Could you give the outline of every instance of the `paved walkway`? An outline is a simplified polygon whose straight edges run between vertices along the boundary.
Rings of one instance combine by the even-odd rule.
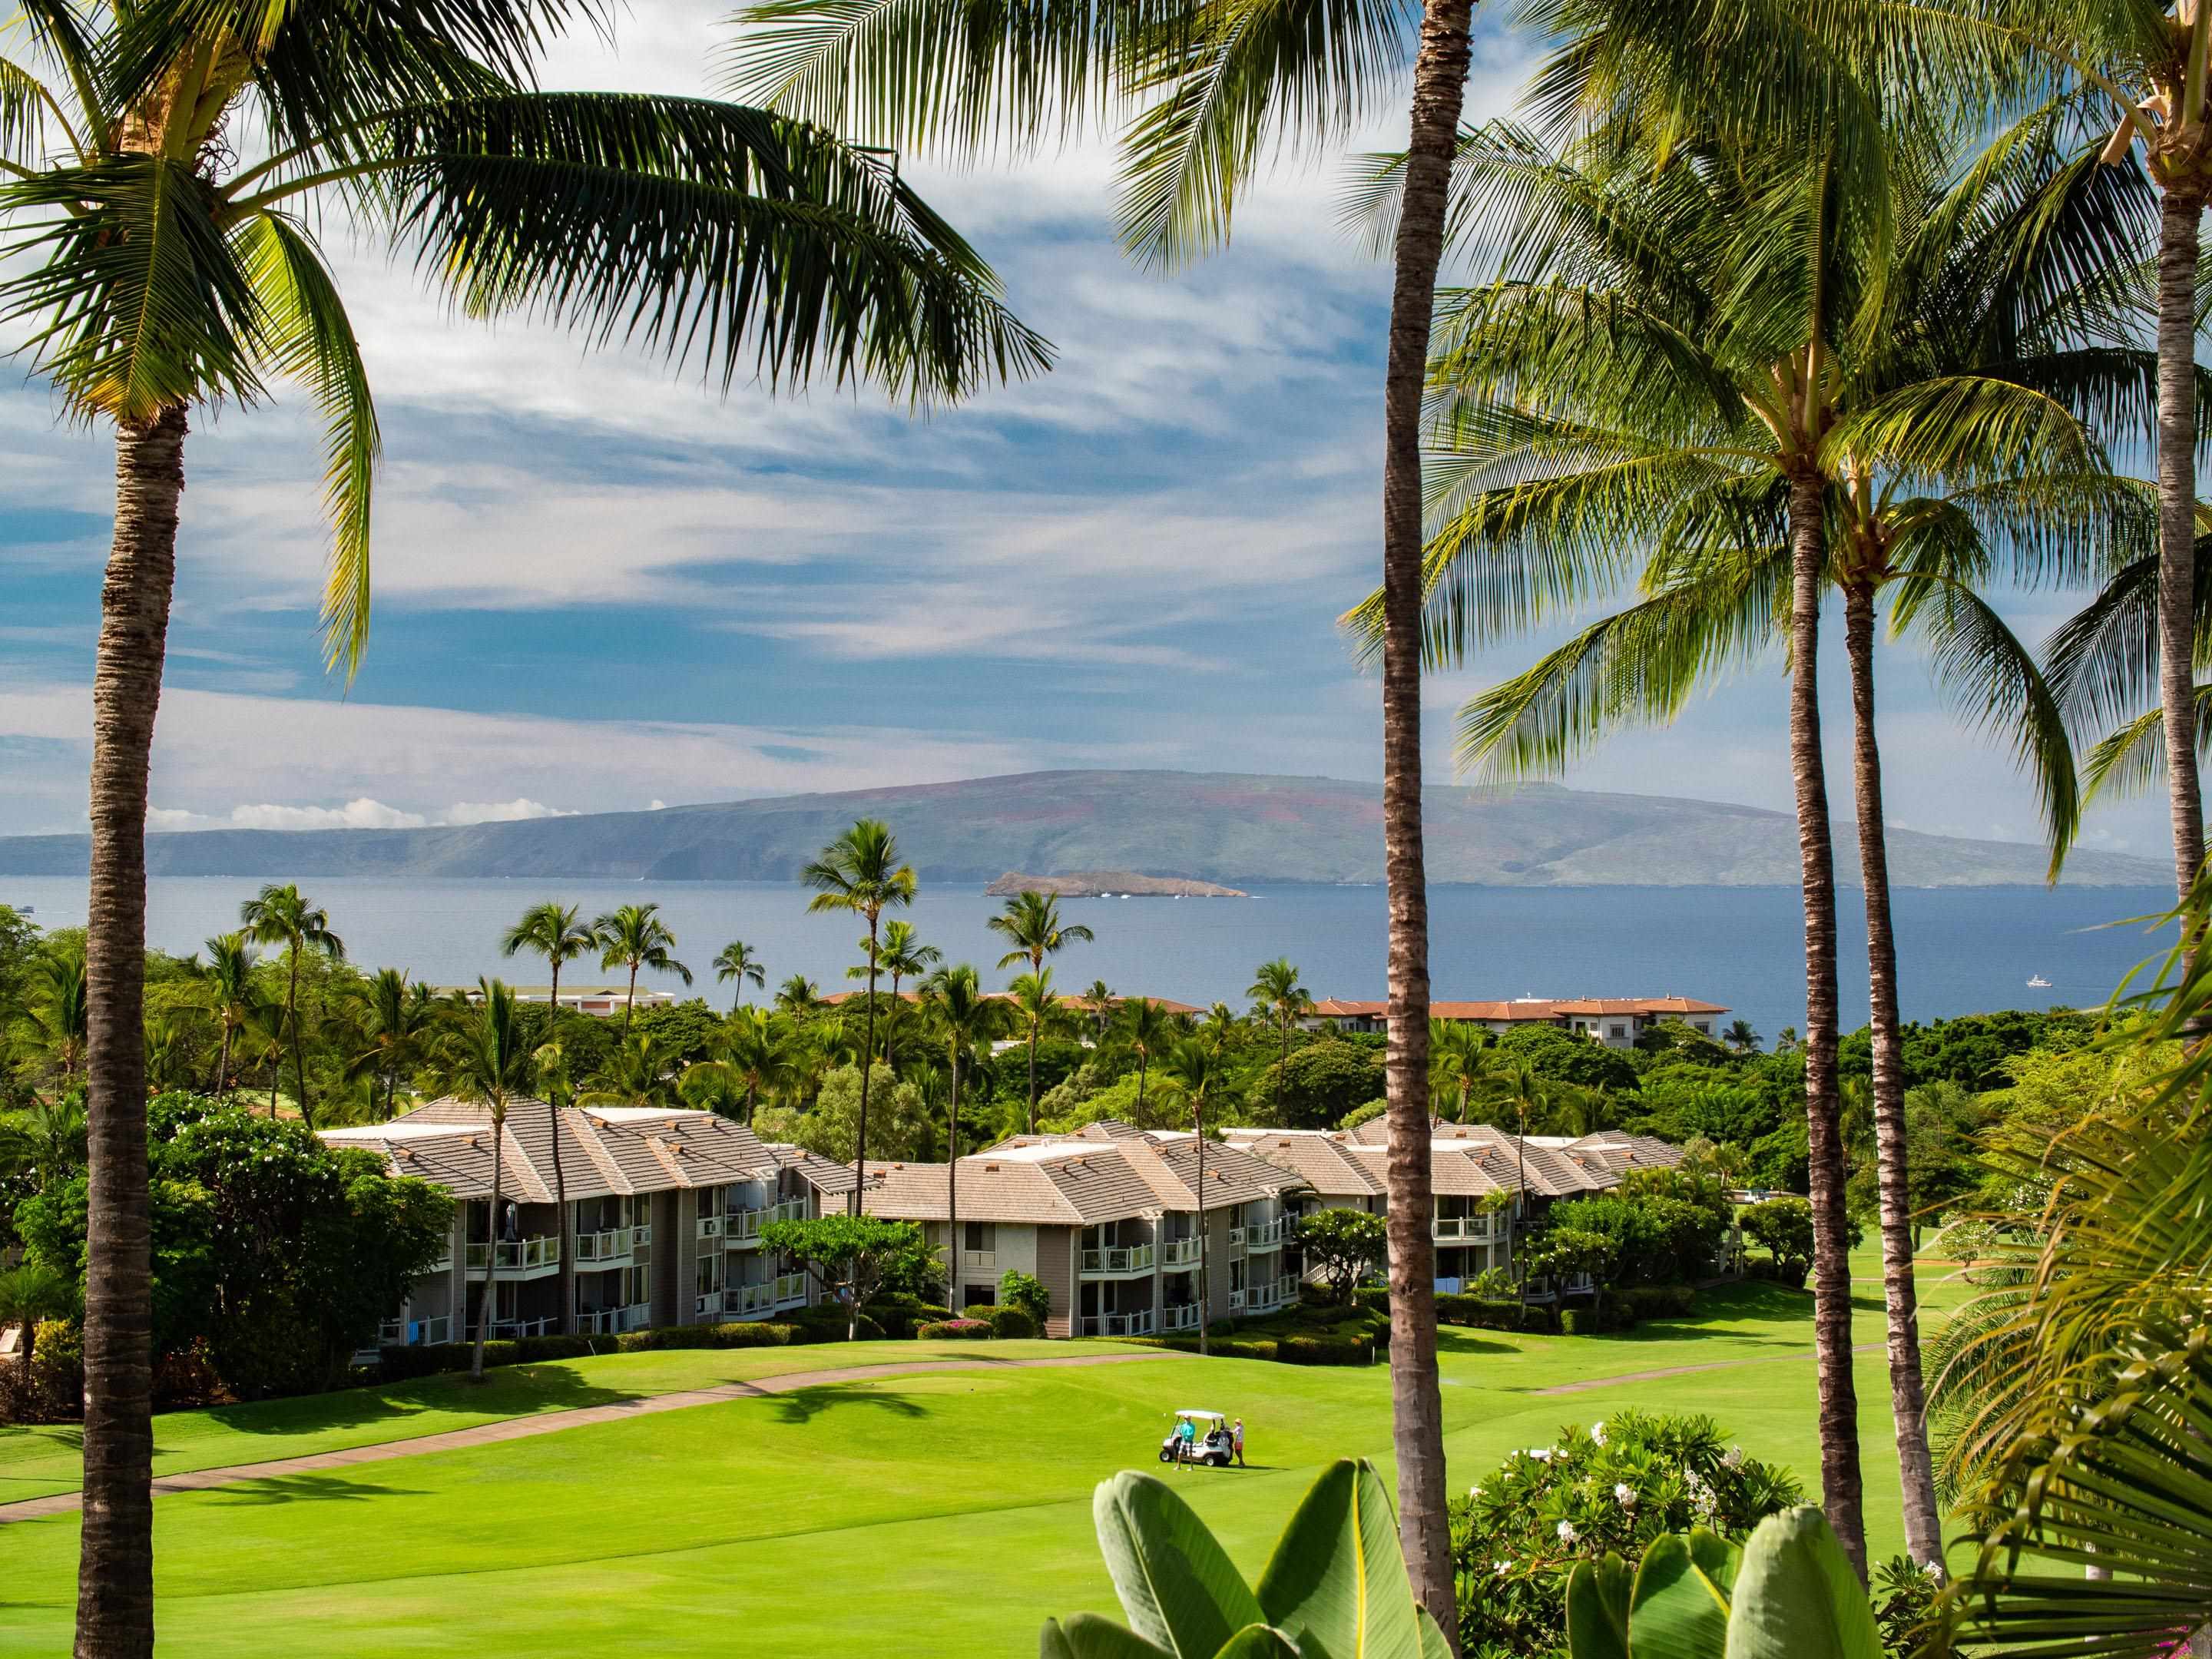
[[[494,1444],[641,1416],[747,1398],[769,1397],[815,1387],[878,1377],[945,1372],[1078,1367],[1160,1358],[1162,1352],[1132,1352],[1001,1360],[988,1358],[900,1362],[796,1371],[772,1376],[509,1419],[453,1431],[333,1451],[186,1472],[155,1478],[151,1486],[155,1495],[197,1492],[242,1482],[348,1468],[410,1456]],[[81,1492],[66,1492],[0,1504],[0,1524],[44,1518],[76,1511],[81,1507]]]
[[[1537,1395],[1571,1395],[1616,1386],[1756,1364],[1802,1361],[1814,1358],[1813,1350],[1788,1354],[1757,1357],[1652,1370],[1585,1380],[1530,1391]],[[1885,1343],[1867,1343],[1855,1346],[1853,1353],[1884,1352]]]

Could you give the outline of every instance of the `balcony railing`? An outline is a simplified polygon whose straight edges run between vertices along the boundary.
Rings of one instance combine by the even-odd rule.
[[[1286,1223],[1280,1218],[1249,1225],[1244,1229],[1246,1247],[1249,1251],[1264,1250],[1279,1245],[1286,1234]]]
[[[1164,1268],[1176,1269],[1196,1267],[1200,1258],[1200,1242],[1195,1237],[1169,1241],[1159,1247],[1159,1260]]]
[[[1085,1336],[1123,1337],[1152,1334],[1156,1328],[1153,1310],[1148,1309],[1128,1313],[1114,1313],[1083,1316],[1079,1322],[1079,1334]]]
[[[1232,1250],[1243,1249],[1246,1245],[1248,1230],[1242,1226],[1233,1226],[1229,1229],[1228,1241]]]
[[[995,1252],[992,1250],[963,1250],[959,1256],[959,1265],[964,1268],[990,1269],[995,1267]]]
[[[696,1222],[696,1237],[701,1240],[717,1239],[724,1237],[727,1218],[720,1213],[699,1216]]]
[[[579,1233],[574,1238],[575,1259],[578,1263],[605,1263],[626,1259],[631,1255],[634,1229],[626,1227]]]
[[[1432,1236],[1435,1239],[1468,1242],[1489,1242],[1499,1234],[1496,1218],[1489,1216],[1439,1217],[1432,1218]]]
[[[1081,1272],[1084,1275],[1106,1277],[1128,1275],[1151,1272],[1154,1263],[1154,1249],[1151,1244],[1131,1247],[1109,1247],[1083,1249]]]
[[[584,1310],[578,1313],[576,1328],[580,1334],[615,1334],[646,1328],[650,1322],[651,1310],[649,1304],[639,1304],[623,1307]]]
[[[632,1249],[635,1249],[650,1246],[653,1237],[653,1228],[650,1223],[635,1225],[630,1229]]]
[[[1170,1331],[1195,1328],[1198,1323],[1199,1309],[1197,1303],[1169,1304],[1161,1311],[1161,1328]]]
[[[465,1264],[470,1272],[482,1272],[495,1249],[497,1253],[493,1270],[497,1273],[519,1272],[525,1273],[557,1268],[561,1257],[558,1236],[537,1236],[517,1240],[487,1243],[471,1243],[466,1246]]]
[[[1245,1310],[1249,1304],[1249,1291],[1243,1288],[1232,1288],[1228,1293],[1230,1309],[1234,1311]]]
[[[725,1243],[732,1247],[749,1247],[757,1243],[760,1228],[776,1221],[805,1219],[806,1200],[796,1198],[768,1206],[725,1212]]]
[[[552,1316],[530,1320],[495,1321],[489,1328],[489,1339],[503,1340],[554,1333],[557,1322]],[[474,1323],[465,1327],[464,1340],[473,1340],[477,1331]]]

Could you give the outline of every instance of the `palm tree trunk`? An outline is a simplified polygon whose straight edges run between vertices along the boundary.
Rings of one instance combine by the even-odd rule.
[[[1873,1093],[1892,1406],[1899,1462],[1906,1547],[1914,1562],[1942,1569],[1943,1552],[1929,1440],[1918,1328],[1894,938],[1890,908],[1881,765],[1875,721],[1874,592],[1856,583],[1846,589],[1846,644],[1852,683],[1855,793],[1869,943]]]
[[[1146,1071],[1148,1055],[1140,1048],[1139,1053],[1139,1083],[1135,1104],[1139,1126],[1143,1127]]]
[[[948,1312],[956,1319],[963,1314],[959,1304],[962,1243],[957,1213],[957,1177],[959,1091],[959,1068],[957,1046],[951,1056],[951,1089],[947,1154],[948,1182],[948,1267],[947,1296]]]
[[[1420,421],[1436,286],[1470,52],[1471,0],[1426,0],[1416,62],[1407,163],[1397,234],[1385,389],[1382,580],[1383,816],[1389,898],[1388,1210],[1392,1310],[1391,1369],[1401,1542],[1414,1592],[1458,1652],[1458,1623],[1451,1558],[1437,1354],[1428,1089],[1430,999],[1422,809],[1420,614],[1423,536]]]
[[[288,995],[288,1014],[300,1112],[303,1123],[311,1129],[313,1126],[304,1073],[304,1061],[298,1013],[298,962],[301,945],[295,941],[290,951],[289,986]]]
[[[872,1060],[877,975],[877,938],[875,917],[870,917],[869,955],[863,1051],[861,1055],[860,1097],[855,1152],[855,1184],[849,1203],[849,1213],[856,1217],[862,1213],[868,1109]],[[857,1329],[857,1302],[854,1316],[854,1333]]]
[[[639,966],[638,961],[633,959],[629,964],[629,986],[621,1039],[626,1043],[634,1012],[635,991]]]
[[[2158,605],[2160,696],[2178,893],[2185,899],[2204,862],[2205,844],[2196,746],[2194,677],[2196,501],[2196,284],[2204,195],[2201,190],[2170,187],[2164,195],[2159,262],[2158,371],[2158,479],[2160,531]]]
[[[500,1208],[502,1199],[503,1112],[494,1111],[492,1129],[493,1150],[492,1182],[488,1214],[487,1257],[480,1310],[471,1356],[471,1376],[473,1382],[483,1382],[487,1336],[495,1312],[495,1280],[500,1228]]]
[[[560,1112],[551,1100],[549,1090],[547,1105],[558,1221],[558,1247],[561,1251],[556,1285],[560,1300],[559,1330],[565,1334],[574,1329],[574,1295],[572,1250],[572,1218],[566,1194],[560,1144]],[[549,1041],[552,1040],[558,1006],[559,960],[548,957],[551,979],[547,1029]]]
[[[231,1027],[226,1023],[222,1025],[217,1067],[212,1092],[218,1097],[222,1095],[228,1073],[228,1064],[231,1037]]]
[[[1209,1354],[1210,1295],[1205,1175],[1205,1138],[1202,1100],[1194,1102],[1194,1120],[1197,1155],[1197,1231],[1199,1248],[1198,1298],[1199,1331],[1199,1351],[1202,1358]]]
[[[1030,1023],[1028,1049],[1028,1088],[1027,1132],[1033,1135],[1037,1132],[1038,1091],[1036,1073],[1036,1052],[1040,1024],[1034,1017]]]
[[[1807,971],[1807,1018],[1803,1042],[1810,1192],[1814,1231],[1815,1344],[1824,1513],[1863,1582],[1866,1562],[1851,1340],[1848,1231],[1837,1073],[1838,1000],[1833,857],[1821,744],[1817,673],[1820,611],[1825,571],[1822,475],[1808,464],[1790,475],[1789,510],[1793,572],[1790,741],[1799,830]]]
[[[83,1352],[82,1511],[75,1659],[148,1659],[153,1646],[150,1231],[143,1027],[145,884],[144,840],[150,754],[161,688],[173,578],[187,416],[177,408],[149,422],[118,424],[117,501],[112,544],[103,586],[94,689],[94,747],[89,796],[91,843],[87,939],[88,1204]]]

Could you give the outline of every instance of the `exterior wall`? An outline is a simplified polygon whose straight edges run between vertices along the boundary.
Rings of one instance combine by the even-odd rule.
[[[1050,1299],[1044,1334],[1061,1339],[1073,1334],[1079,1288],[1075,1263],[1076,1230],[1062,1225],[1018,1229],[1002,1226],[1000,1237],[1017,1231],[1028,1233],[1030,1255],[1036,1264],[1033,1272],[1045,1287]]]
[[[657,1326],[678,1323],[678,1295],[684,1276],[691,1271],[681,1234],[689,1230],[689,1223],[682,1218],[681,1192],[671,1189],[652,1194],[652,1212],[654,1231],[653,1320]]]

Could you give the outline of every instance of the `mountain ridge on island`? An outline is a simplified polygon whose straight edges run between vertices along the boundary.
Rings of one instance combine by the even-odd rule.
[[[1380,786],[1327,778],[1156,770],[1067,770],[665,808],[422,829],[278,831],[221,829],[151,836],[148,871],[155,876],[593,878],[633,880],[792,880],[830,839],[862,816],[886,819],[924,880],[983,884],[1006,872],[1123,871],[1235,885],[1380,883],[1384,874]],[[1424,793],[1431,882],[1511,886],[1793,886],[1800,877],[1796,825],[1791,814],[1738,805],[1528,784],[1511,788],[1435,785]],[[1894,828],[1887,842],[1892,879],[1898,886],[2041,885],[2048,860],[2038,845],[1940,836]],[[85,836],[0,837],[0,876],[77,876],[88,867]],[[2069,884],[2156,886],[2172,879],[2164,863],[2082,849],[2068,860]],[[1839,884],[1856,882],[1856,849],[1847,812],[1838,815],[1836,865]]]

